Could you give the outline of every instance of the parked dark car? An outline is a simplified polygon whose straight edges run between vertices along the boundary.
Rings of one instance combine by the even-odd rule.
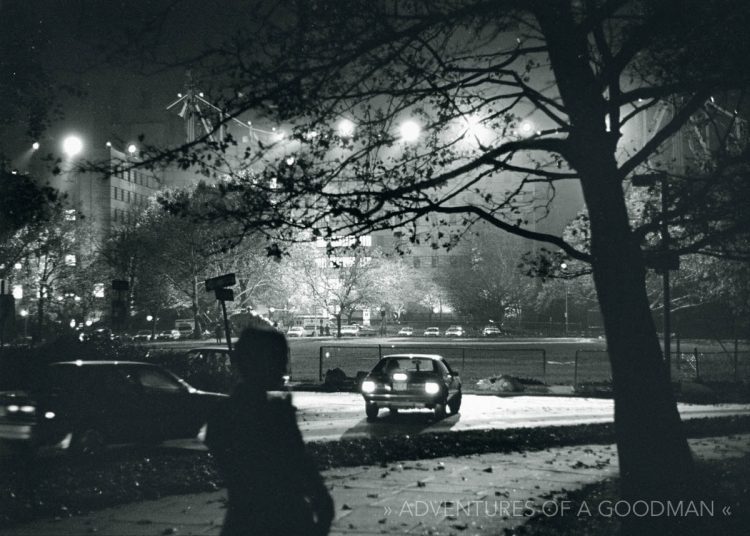
[[[136,362],[92,361],[73,361],[49,364],[24,390],[0,392],[0,440],[24,442],[34,447],[53,446],[69,449],[82,454],[97,454],[109,443],[157,442],[169,439],[197,437],[213,408],[225,395],[197,390],[175,375],[156,365]]]
[[[401,408],[426,408],[434,410],[436,418],[444,418],[447,406],[454,415],[460,410],[462,398],[462,388],[459,374],[452,369],[442,356],[434,354],[394,354],[384,356],[360,384],[365,403],[367,419],[376,419],[380,408],[388,408],[393,415]]]

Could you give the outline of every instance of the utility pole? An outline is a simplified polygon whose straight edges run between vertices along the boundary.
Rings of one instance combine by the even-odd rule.
[[[663,266],[663,302],[664,300],[663,313],[664,349],[664,358],[667,371],[667,377],[671,380],[671,301],[670,278],[670,266]],[[661,210],[662,214],[661,231],[661,247],[665,257],[668,255],[670,238],[667,217],[667,212],[669,204],[669,197],[668,182],[665,175],[661,177]]]
[[[650,173],[652,174],[634,175],[630,178],[633,186],[652,186],[658,181],[661,188],[661,223],[660,227],[661,241],[660,248],[662,253],[657,266],[656,271],[662,275],[663,281],[663,315],[664,359],[668,379],[671,379],[671,305],[670,270],[679,270],[679,257],[670,253],[669,249],[670,243],[669,227],[667,214],[670,202],[667,175],[663,173]]]

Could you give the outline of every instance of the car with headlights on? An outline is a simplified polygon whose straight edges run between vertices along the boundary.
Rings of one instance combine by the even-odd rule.
[[[150,363],[118,361],[72,361],[52,363],[46,366],[21,389],[0,392],[0,440],[27,445],[35,449],[39,447],[54,447],[68,449],[80,454],[93,455],[100,453],[108,444],[144,442],[151,443],[172,439],[196,437],[220,400],[227,395],[198,390],[165,369]]]
[[[400,409],[425,408],[433,410],[437,418],[444,418],[449,408],[453,415],[460,410],[462,399],[462,388],[460,376],[441,355],[434,354],[391,354],[383,357],[361,383],[360,389],[365,401],[365,408],[367,419],[372,420],[376,418],[381,408],[387,408],[394,415]]]
[[[440,334],[440,329],[437,327],[429,327],[424,330],[423,335],[425,337],[440,337],[441,333]]]

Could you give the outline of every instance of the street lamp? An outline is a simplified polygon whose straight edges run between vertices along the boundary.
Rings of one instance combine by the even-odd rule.
[[[83,149],[83,142],[79,136],[73,135],[69,135],[63,140],[62,147],[63,151],[69,158],[73,158],[79,154],[80,154]]]
[[[412,120],[407,120],[400,124],[399,130],[400,136],[402,141],[409,143],[417,141],[419,137],[421,132],[421,128],[419,124]]]
[[[535,126],[532,121],[527,119],[527,120],[522,121],[518,127],[517,131],[520,136],[525,137],[529,137],[533,135],[535,130]]]
[[[342,138],[349,138],[353,136],[355,128],[354,123],[350,120],[345,118],[340,120],[337,127],[338,135]]]

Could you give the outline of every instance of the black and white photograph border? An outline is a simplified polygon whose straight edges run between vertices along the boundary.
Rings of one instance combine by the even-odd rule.
[[[0,1],[0,536],[330,534],[593,534],[746,534],[750,513],[750,220],[749,71],[750,5],[740,0],[304,0]]]

